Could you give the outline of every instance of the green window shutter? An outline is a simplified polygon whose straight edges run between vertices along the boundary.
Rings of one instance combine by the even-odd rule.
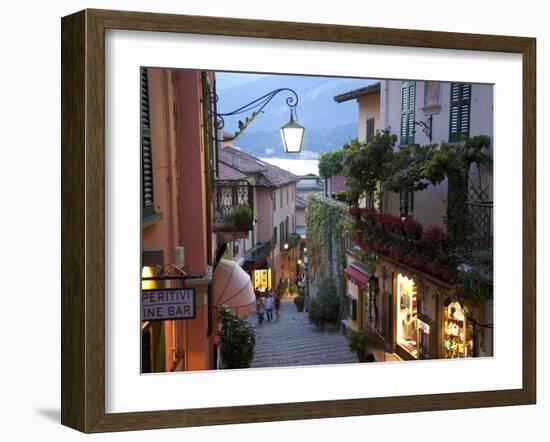
[[[372,118],[368,118],[366,122],[366,141],[369,142],[374,135],[375,131],[375,119],[374,117]]]
[[[206,133],[206,141],[209,152],[210,171],[209,171],[211,187],[214,188],[214,172],[215,150],[215,146],[213,138],[213,134],[215,134],[215,130],[212,118],[206,118],[206,124],[207,128]],[[204,71],[201,75],[202,93],[203,99],[206,105],[206,115],[212,115],[213,111],[212,106],[212,101],[209,97],[211,92],[215,95],[215,92],[209,83],[207,74]]]
[[[459,83],[452,83],[451,86],[450,122],[449,135],[449,141],[459,141],[469,136],[470,126],[471,93],[471,84]]]
[[[140,76],[140,109],[141,131],[141,153],[142,167],[141,171],[142,197],[142,216],[147,216],[154,213],[153,184],[152,146],[151,141],[150,114],[149,104],[148,81],[147,69],[141,69]]]
[[[408,217],[413,216],[413,197],[414,193],[411,189],[411,191],[400,191],[400,217]]]
[[[415,81],[403,81],[401,89],[401,117],[400,134],[401,144],[414,144],[414,134],[415,130],[414,126],[415,116]]]

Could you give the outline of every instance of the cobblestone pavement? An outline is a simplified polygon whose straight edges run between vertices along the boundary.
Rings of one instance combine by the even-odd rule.
[[[304,312],[297,312],[292,299],[284,298],[281,303],[281,319],[268,322],[264,319],[263,324],[258,324],[256,313],[249,315],[247,320],[256,327],[256,343],[255,356],[250,367],[272,367],[335,364],[357,362],[357,357],[355,353],[349,351],[347,340],[345,336],[334,330],[328,330],[322,331],[314,325],[309,323],[308,314]]]

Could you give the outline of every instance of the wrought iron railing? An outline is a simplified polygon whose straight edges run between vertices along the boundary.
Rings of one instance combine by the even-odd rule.
[[[466,202],[470,227],[469,244],[470,249],[478,251],[489,250],[493,248],[493,201],[469,201]]]
[[[259,244],[246,251],[244,258],[245,260],[245,265],[251,265],[260,259],[268,255],[273,247],[272,241],[270,240]]]
[[[215,181],[213,200],[214,207],[213,220],[213,231],[246,232],[253,229],[254,210],[253,203],[253,188],[251,184],[245,181],[233,182],[235,181]]]

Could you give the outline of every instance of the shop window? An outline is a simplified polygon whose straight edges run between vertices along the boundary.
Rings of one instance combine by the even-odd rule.
[[[396,283],[397,287],[397,344],[415,358],[418,358],[418,322],[417,317],[418,313],[417,304],[417,289],[413,280],[406,277],[401,274],[398,274]]]
[[[350,319],[354,321],[358,320],[357,319],[357,300],[353,298],[351,299],[350,300]]]
[[[445,308],[444,321],[444,358],[449,358],[453,359],[458,358],[473,357],[473,325],[467,319],[459,302],[452,302]]]
[[[420,359],[430,359],[430,321],[426,318],[421,318],[419,314],[418,321],[418,330],[419,340],[418,344],[419,354]]]
[[[260,291],[264,292],[271,289],[271,269],[258,269],[254,270],[254,289],[260,290]]]

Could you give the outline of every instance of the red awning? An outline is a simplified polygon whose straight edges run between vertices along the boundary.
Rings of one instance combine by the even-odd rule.
[[[345,267],[344,273],[347,279],[357,286],[361,287],[365,286],[369,279],[369,275],[366,274],[351,266]]]

